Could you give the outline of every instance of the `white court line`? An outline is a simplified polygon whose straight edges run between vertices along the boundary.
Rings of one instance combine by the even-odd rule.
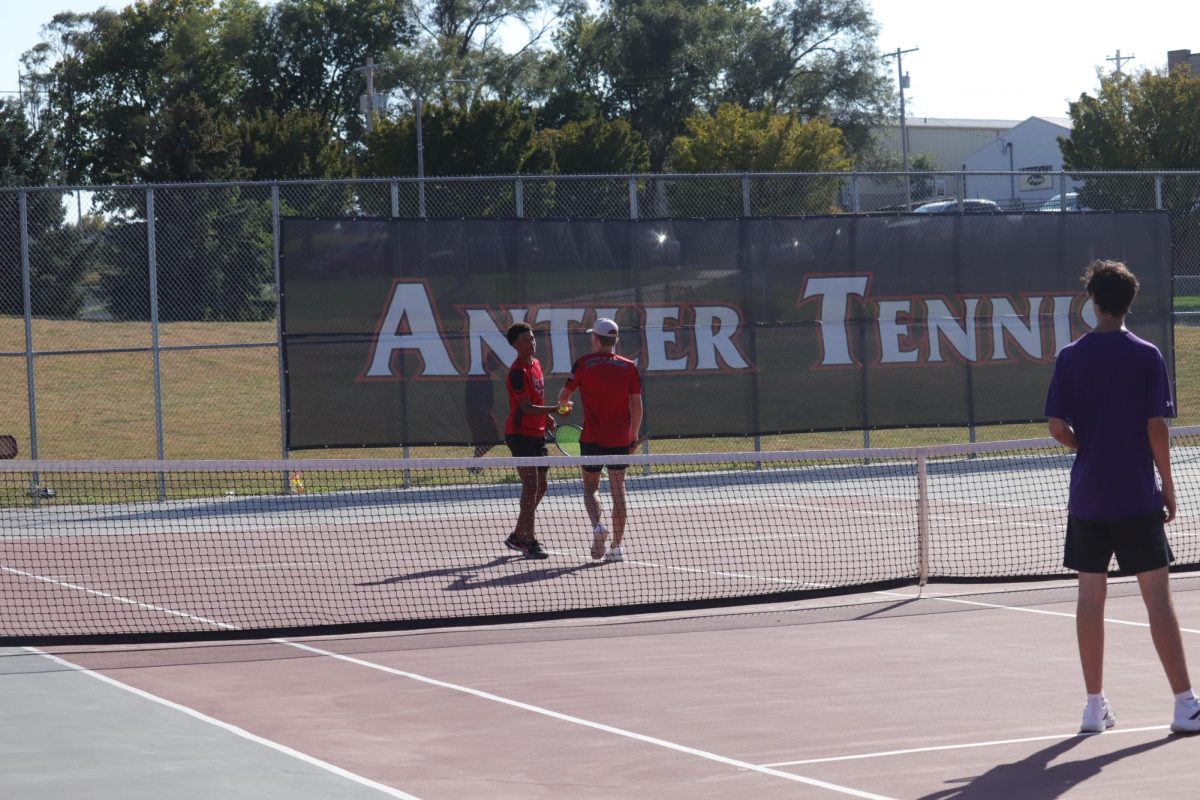
[[[967,600],[960,597],[932,595],[924,596],[916,596],[883,590],[873,593],[908,599],[926,599],[1001,610],[1006,610],[1027,613],[1070,618],[1074,619],[1076,614],[1068,612],[1051,611],[1042,609],[1006,605]],[[1148,628],[1149,622],[1142,622],[1105,618],[1103,622],[1119,625]],[[1193,629],[1180,627],[1181,632],[1200,634],[1200,629]]]
[[[915,748],[889,751],[771,763],[762,765],[768,767],[781,767],[854,760],[950,750],[986,747],[1029,742],[1083,738],[1101,735],[1100,733],[1086,733],[1078,732],[1071,734],[1045,735],[1021,738]],[[1166,725],[1132,728],[1116,728],[1107,730],[1104,735],[1122,734],[1166,730],[1170,727]]]
[[[228,630],[237,630],[237,627],[198,616],[108,593],[71,583],[31,573],[5,566],[0,566],[0,571],[6,572],[50,584],[104,598],[141,608],[184,618]]]
[[[274,641],[316,654],[397,676],[406,678],[528,711],[548,717],[695,756],[722,764],[800,783],[867,800],[892,800],[887,797],[747,762],[601,723],[566,714],[479,690],[427,677],[285,639],[274,639]]]
[[[189,716],[266,747],[392,797],[404,800],[420,800],[417,797],[377,782],[282,744],[257,735],[239,727],[210,716],[190,707],[177,703],[122,682],[103,674],[86,668],[34,647],[25,647],[27,651],[41,656],[68,668]]]
[[[1001,745],[1017,743],[1098,735],[1092,734],[1076,733],[962,744],[935,746],[883,752],[772,763],[763,766],[790,766],[918,753]],[[1073,613],[974,601],[954,596],[914,595],[888,591],[877,591],[872,593],[898,598],[935,600],[980,607],[1069,618],[1076,618]],[[1143,732],[1165,729],[1169,726],[1152,726],[1148,727],[1108,730],[1107,734]],[[1105,618],[1104,622],[1120,625],[1148,628],[1149,623]],[[1200,634],[1200,630],[1180,627],[1182,632]]]
[[[821,788],[865,800],[895,800],[889,797],[862,791],[718,755],[713,753],[554,711],[467,687],[438,680],[276,637],[272,641],[323,656],[482,698],[553,718],[662,747],[730,766]],[[166,705],[235,733],[351,779],[401,798],[419,799],[264,738],[189,708],[141,690],[66,661],[36,648],[26,649],[146,698]],[[198,620],[202,618],[77,586],[28,575],[35,578],[133,605]],[[239,630],[235,626],[208,620],[202,620],[209,624],[232,630]]]

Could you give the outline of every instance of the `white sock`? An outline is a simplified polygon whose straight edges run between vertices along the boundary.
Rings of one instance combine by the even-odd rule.
[[[1102,690],[1100,693],[1087,693],[1087,701],[1089,704],[1106,702],[1106,698]]]
[[[595,525],[593,530],[594,534],[607,533],[607,530],[602,521]]]
[[[1190,688],[1175,695],[1175,701],[1177,705],[1192,704],[1196,699],[1192,689]]]

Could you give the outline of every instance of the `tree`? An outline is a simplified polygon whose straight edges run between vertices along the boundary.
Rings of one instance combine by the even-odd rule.
[[[244,61],[245,81],[239,105],[242,116],[253,116],[260,112],[272,112],[281,116],[294,109],[315,114],[330,127],[354,150],[366,135],[365,123],[359,108],[359,98],[365,91],[365,83],[360,71],[369,56],[380,57],[399,47],[411,45],[415,33],[409,9],[403,0],[280,0],[262,16],[245,23],[252,46]]]
[[[711,115],[695,115],[687,121],[688,134],[677,138],[672,147],[671,166],[679,172],[821,172],[844,171],[850,168],[852,162],[846,157],[842,133],[826,120],[816,119],[802,124],[794,115],[780,115],[765,111],[753,112],[732,104],[723,104]]]
[[[157,188],[154,195],[158,315],[162,321],[195,320],[241,320],[261,318],[267,312],[259,301],[263,284],[271,280],[272,263],[269,254],[269,206],[237,186]],[[148,160],[137,172],[142,180],[153,183],[187,180],[234,181],[244,176],[239,160],[241,143],[232,124],[214,114],[194,93],[181,98],[158,125]],[[112,227],[110,241],[115,248],[108,268],[101,277],[100,287],[111,312],[119,318],[149,319],[149,271],[140,256],[146,223],[135,219]],[[141,195],[119,194],[113,203],[142,216]],[[124,245],[136,249],[125,258]]]
[[[685,119],[710,102],[715,86],[727,62],[729,37],[735,13],[745,8],[741,2],[719,3],[708,0],[605,0],[596,16],[580,10],[561,30],[555,40],[560,54],[553,65],[560,77],[548,103],[560,105],[560,97],[581,93],[591,96],[606,118],[626,118],[645,140],[649,149],[651,170],[661,171],[673,138],[682,131]]]
[[[553,162],[555,174],[572,175],[603,173],[620,175],[646,172],[649,167],[649,150],[641,136],[624,120],[606,121],[598,117],[579,122],[570,122],[557,129],[542,130],[537,137]],[[586,216],[621,218],[629,214],[629,188],[625,179],[601,180],[560,180],[538,183],[543,213],[563,217]],[[528,206],[531,193],[527,189],[526,196]]]
[[[756,8],[737,18],[738,28],[731,40],[733,49],[719,98],[756,110],[769,109],[797,114],[802,118],[826,117],[843,132],[851,152],[858,153],[868,147],[871,131],[882,117],[893,110],[894,91],[876,44],[878,29],[866,0],[777,0],[767,9]]]
[[[352,163],[346,154],[332,127],[315,112],[292,109],[280,115],[273,111],[261,112],[239,119],[236,127],[240,145],[239,163],[250,178],[257,180],[280,180],[314,178],[338,178],[352,175]]]
[[[1200,168],[1200,78],[1184,68],[1168,73],[1164,71],[1101,76],[1096,96],[1085,93],[1068,107],[1073,126],[1070,137],[1059,139],[1066,170],[1194,170]],[[1113,177],[1089,179],[1080,191],[1080,204],[1093,209],[1155,208],[1154,183]],[[1163,182],[1163,204],[1168,208],[1187,208],[1193,201],[1197,190],[1192,181],[1169,179]]]
[[[82,229],[65,223],[66,214],[61,192],[43,190],[26,192],[26,232],[28,236],[32,310],[35,316],[74,317],[83,303],[78,281],[89,267],[92,251],[91,240]],[[59,165],[53,141],[44,128],[33,128],[23,108],[16,101],[0,100],[0,186],[42,186],[55,181]],[[6,246],[0,249],[0,315],[22,315],[24,311],[22,250],[18,245],[21,230],[19,196],[15,191],[0,192],[0,230],[8,233]]]
[[[597,117],[581,122],[570,122],[557,129],[545,130],[540,135],[546,149],[553,153],[557,172],[564,174],[609,173],[639,173],[649,170],[649,150],[644,140],[625,120],[606,121]]]
[[[596,14],[579,12],[564,24],[556,38],[557,51],[548,61],[546,120],[571,121],[591,114],[593,105],[607,118],[626,117],[649,144],[652,170],[663,169],[673,139],[684,132],[685,121],[695,113],[729,102],[753,109],[798,114],[801,119],[829,118],[842,130],[853,153],[868,146],[870,125],[891,109],[892,94],[875,41],[877,28],[863,0],[780,0],[766,10],[746,0],[604,0]]]
[[[59,14],[46,29],[54,44],[32,49],[25,60],[50,92],[51,123],[59,137],[69,142],[65,156],[67,181],[124,182],[134,180],[150,154],[157,131],[156,122],[186,97],[194,96],[207,108],[227,108],[238,83],[236,60],[221,46],[220,27],[222,19],[214,0],[148,0],[115,12],[104,9],[88,14]]]
[[[489,101],[479,103],[466,110],[448,103],[425,107],[423,116],[424,170],[426,175],[478,175],[513,174],[525,171],[544,172],[547,165],[546,154],[535,143],[533,119],[516,104]],[[362,162],[362,174],[370,176],[416,175],[416,140],[415,117],[405,117],[394,122],[382,121],[368,138],[368,152]]]
[[[408,94],[421,93],[429,102],[452,100],[458,92],[445,92],[447,79],[470,80],[474,86],[473,97],[528,103],[535,97],[542,53],[540,46],[547,34],[564,15],[581,5],[580,0],[407,0],[405,7],[417,30],[415,45],[394,51],[388,58],[389,72],[384,75],[384,85],[398,87]],[[520,27],[525,30],[524,43],[508,53],[501,46],[502,33],[509,44]]]
[[[724,104],[712,115],[695,115],[687,121],[687,135],[676,138],[671,151],[671,165],[674,171],[687,173],[708,172],[835,172],[848,170],[853,162],[846,155],[842,133],[822,118],[802,123],[793,115],[780,115],[765,111],[750,111],[732,104]],[[752,200],[755,214],[801,214],[830,213],[840,181],[834,178],[808,178],[799,183],[794,179],[768,179],[755,179],[752,185]],[[725,213],[733,215],[742,213],[741,187],[726,183],[721,206]],[[673,202],[674,213],[683,213],[677,200]]]

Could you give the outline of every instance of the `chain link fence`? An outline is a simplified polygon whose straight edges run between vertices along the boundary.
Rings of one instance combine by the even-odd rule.
[[[1110,210],[1165,210],[1170,213],[1175,294],[1177,392],[1182,423],[1200,423],[1200,173],[1040,173],[1026,171],[987,173],[762,174],[506,177],[97,187],[0,189],[0,423],[0,434],[15,434],[22,455],[52,459],[135,458],[284,458],[279,334],[277,242],[280,216],[611,218],[790,216],[848,213],[984,213],[994,211],[1069,213]],[[1041,424],[989,428],[825,433],[761,438],[655,442],[655,452],[912,445],[1044,435]],[[464,448],[442,448],[413,455],[470,455]],[[370,451],[329,451],[329,455],[373,455]]]

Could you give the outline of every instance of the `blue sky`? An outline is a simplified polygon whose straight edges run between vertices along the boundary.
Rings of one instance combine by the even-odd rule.
[[[878,46],[885,50],[920,48],[903,59],[912,84],[906,95],[911,116],[1019,119],[1034,115],[1066,117],[1068,101],[1096,88],[1096,68],[1113,69],[1105,59],[1120,51],[1137,57],[1125,64],[1124,70],[1165,66],[1167,50],[1191,49],[1200,53],[1200,3],[1181,0],[1121,0],[1008,0],[1002,3],[973,3],[960,0],[872,0],[875,15],[881,26]],[[125,1],[95,2],[91,0],[0,0],[4,23],[0,27],[0,90],[15,91],[19,55],[39,41],[39,29],[59,11],[90,11],[105,6],[119,9]]]

